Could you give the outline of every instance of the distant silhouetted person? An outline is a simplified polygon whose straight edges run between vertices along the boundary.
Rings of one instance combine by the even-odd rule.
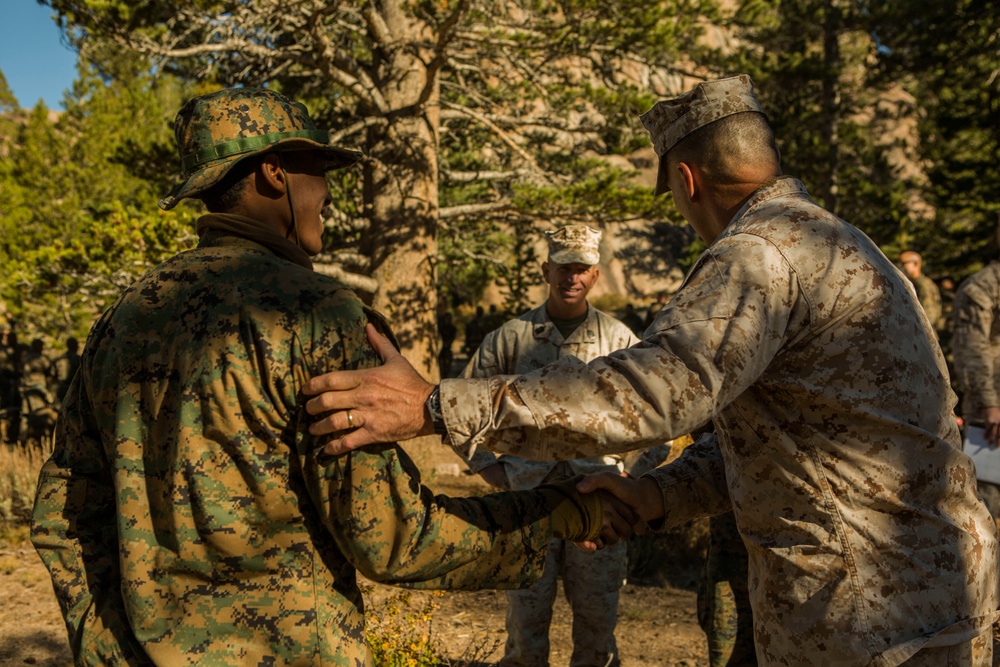
[[[55,383],[55,393],[57,402],[61,404],[66,394],[70,383],[80,364],[80,357],[78,353],[78,342],[75,338],[69,337],[66,342],[66,351],[55,360],[52,365],[52,376]]]
[[[442,377],[450,377],[453,360],[452,346],[457,334],[457,328],[454,323],[452,315],[449,311],[443,311],[438,318],[438,331],[441,341],[441,346],[439,354],[439,363],[440,373]]]

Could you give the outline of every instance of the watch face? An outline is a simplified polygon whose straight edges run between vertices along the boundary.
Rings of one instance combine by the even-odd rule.
[[[442,418],[439,389],[435,388],[427,400],[426,405],[432,419],[436,421]]]

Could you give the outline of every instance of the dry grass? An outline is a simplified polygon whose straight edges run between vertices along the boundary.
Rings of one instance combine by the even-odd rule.
[[[51,443],[44,445],[26,445],[6,443],[0,443],[0,522],[9,523],[26,523],[30,518],[40,469],[51,453],[52,449]]]

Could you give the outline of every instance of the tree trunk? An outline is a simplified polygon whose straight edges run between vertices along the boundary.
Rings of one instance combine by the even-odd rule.
[[[840,53],[841,15],[837,0],[827,0],[824,35],[823,109],[824,125],[821,135],[827,147],[827,172],[823,183],[821,196],[827,209],[836,215],[838,207],[839,126],[840,108],[840,78],[843,66]]]
[[[426,377],[435,381],[439,378],[437,363],[438,340],[436,322],[435,260],[437,253],[436,229],[438,210],[438,165],[437,150],[439,123],[437,86],[435,81],[428,82],[429,55],[424,45],[434,43],[428,28],[400,10],[398,0],[375,3],[392,39],[377,52],[375,79],[388,107],[387,123],[370,127],[368,143],[371,158],[364,169],[364,200],[371,226],[369,235],[362,242],[362,252],[372,257],[373,274],[379,284],[372,305],[387,317],[400,343],[404,356]],[[428,89],[433,91],[428,99],[422,99]]]

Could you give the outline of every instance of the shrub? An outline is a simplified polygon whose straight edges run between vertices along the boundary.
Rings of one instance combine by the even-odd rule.
[[[406,590],[395,590],[387,597],[377,601],[373,595],[374,587],[362,585],[362,591],[366,599],[366,636],[376,667],[432,667],[440,665],[442,661],[432,642],[432,614],[440,607],[435,598],[443,594],[440,590],[427,599],[423,605],[416,608],[411,607],[411,592]]]
[[[0,443],[0,521],[11,523],[27,523],[30,519],[36,491],[37,481],[41,467],[51,454],[52,444],[30,446],[8,443]]]

